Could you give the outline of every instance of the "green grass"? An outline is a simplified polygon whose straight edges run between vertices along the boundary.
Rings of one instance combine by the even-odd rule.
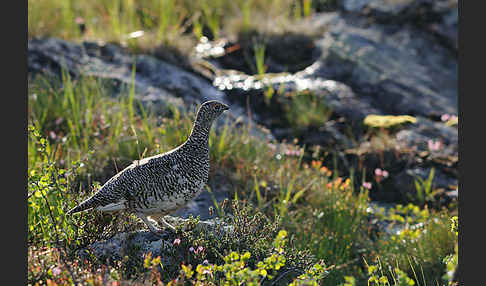
[[[423,223],[416,225],[410,225],[406,227],[397,234],[395,234],[390,237],[383,237],[377,241],[378,255],[385,264],[397,266],[405,272],[411,277],[417,276],[420,284],[425,285],[433,285],[440,284],[442,276],[445,274],[444,263],[444,259],[450,254],[454,252],[455,237],[454,233],[450,231],[450,215],[444,212],[429,214]]]
[[[413,206],[397,208],[390,216],[381,218],[407,224],[403,232],[389,237],[380,232],[377,240],[371,235],[368,220],[368,193],[363,189],[356,189],[352,178],[339,177],[336,170],[326,168],[318,158],[311,162],[303,159],[304,150],[296,145],[265,141],[251,135],[247,126],[236,127],[236,123],[227,122],[217,133],[213,128],[210,135],[210,152],[212,169],[222,171],[234,183],[233,191],[240,201],[246,201],[271,222],[279,222],[278,226],[288,231],[295,250],[307,251],[331,267],[325,281],[334,285],[344,282],[344,277],[352,277],[361,282],[368,278],[363,259],[374,265],[379,257],[384,265],[399,269],[412,278],[412,268],[423,272],[427,284],[435,284],[445,272],[445,258],[454,252],[455,237],[449,231],[449,214],[445,211],[436,213]],[[65,216],[65,211],[93,193],[92,187],[100,184],[136,159],[166,151],[182,143],[188,136],[195,114],[171,108],[171,117],[160,117],[142,107],[131,86],[123,86],[118,97],[109,96],[113,91],[113,83],[90,77],[71,78],[66,74],[59,80],[41,76],[29,81],[29,124],[31,128],[28,147],[29,181],[29,245],[33,251],[39,247],[56,248],[70,262],[73,250],[119,231],[134,230],[137,220],[130,216],[112,217],[94,213],[84,213],[75,218]],[[259,257],[255,242],[247,244],[254,256]],[[255,221],[247,221],[248,230],[257,225]],[[202,239],[194,236],[186,238],[188,243]],[[410,227],[415,223],[424,223],[416,231]],[[244,220],[252,216],[247,213],[240,216]],[[229,245],[219,245],[218,250],[227,249]],[[244,232],[241,237],[251,237],[250,232]],[[37,274],[35,279],[46,280]],[[174,276],[179,270],[173,269]],[[88,279],[85,273],[80,275]],[[388,274],[390,281],[394,277]]]
[[[301,1],[291,0],[256,0],[248,1],[244,0],[230,1],[220,0],[216,1],[200,0],[196,1],[152,0],[133,1],[135,0],[95,1],[28,0],[28,37],[57,37],[68,40],[88,40],[95,41],[99,40],[118,43],[128,46],[136,50],[146,50],[161,46],[174,46],[184,50],[185,41],[180,38],[194,37],[194,41],[202,36],[204,31],[210,31],[206,36],[217,39],[221,36],[235,34],[240,30],[259,29],[266,24],[254,20],[261,19],[267,22],[271,19],[279,19],[272,22],[272,26],[282,26],[284,22],[291,22],[294,17],[309,16],[311,11],[312,1],[305,0],[302,7]],[[130,34],[138,31],[143,31],[143,35]],[[289,11],[294,11],[292,16]]]
[[[329,119],[332,113],[332,109],[325,104],[325,99],[311,92],[305,91],[298,93],[289,95],[290,100],[285,101],[289,103],[284,104],[285,116],[290,126],[296,129],[308,127],[318,127],[323,126],[325,122]]]

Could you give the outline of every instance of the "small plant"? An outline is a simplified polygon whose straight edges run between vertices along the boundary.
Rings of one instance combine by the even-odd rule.
[[[255,64],[256,74],[261,77],[265,74],[266,70],[265,61],[265,45],[262,43],[255,43],[253,46],[255,60]]]
[[[287,242],[287,231],[281,230],[275,238],[271,253],[264,259],[255,263],[255,267],[251,267],[249,262],[252,255],[248,250],[242,254],[234,251],[225,256],[223,264],[211,264],[206,261],[202,264],[198,264],[194,271],[191,265],[183,265],[179,277],[179,282],[170,281],[168,285],[179,285],[185,281],[189,281],[196,285],[262,285],[263,281],[276,281],[282,278],[283,270],[287,263],[286,253],[285,249]],[[326,276],[327,270],[323,261],[315,264],[294,280],[290,285],[317,285]]]
[[[223,12],[223,2],[220,0],[214,1],[200,0],[201,9],[204,17],[204,22],[209,28],[212,34],[212,37],[216,40],[218,40],[220,36],[221,20]]]
[[[454,215],[451,219],[451,227],[450,231],[455,235],[456,242],[454,248],[454,253],[451,254],[445,257],[443,261],[446,265],[446,272],[443,277],[443,279],[447,281],[450,286],[454,285],[458,285],[456,281],[457,277],[455,277],[458,265],[458,240],[457,242],[458,236],[458,217]]]
[[[407,274],[397,267],[393,268],[393,270],[389,269],[387,276],[380,261],[379,260],[377,265],[368,265],[366,262],[368,273],[368,285],[379,286],[411,286],[415,285],[415,281],[409,277]],[[390,281],[388,277],[391,277],[391,281]]]
[[[404,272],[409,276],[413,276],[416,283],[435,285],[441,281],[441,277],[445,274],[446,266],[444,259],[454,251],[454,245],[456,241],[454,235],[450,230],[450,225],[444,222],[450,221],[450,217],[444,212],[431,214],[429,211],[425,212],[419,209],[416,206],[412,208],[408,207],[401,207],[401,212],[409,213],[412,212],[417,214],[416,218],[407,216],[399,221],[402,221],[401,227],[393,227],[392,235],[382,234],[376,242],[378,249],[377,256],[379,256],[383,265],[384,269],[392,268],[390,269],[398,268]],[[392,214],[394,219],[399,218]]]
[[[294,94],[287,95],[287,98],[284,103],[284,107],[286,119],[293,128],[312,127],[318,127],[323,125],[330,117],[332,113],[332,109],[325,105],[321,97],[311,92],[306,91]]]
[[[433,191],[433,181],[435,173],[435,169],[433,168],[429,171],[429,175],[427,179],[425,179],[425,180],[418,176],[417,175],[414,181],[414,182],[416,190],[416,199],[419,204],[419,205],[423,206],[424,205],[428,202],[433,202],[434,200],[435,193]]]

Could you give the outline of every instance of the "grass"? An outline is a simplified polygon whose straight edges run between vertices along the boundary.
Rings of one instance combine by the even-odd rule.
[[[432,214],[422,223],[417,225],[409,225],[399,232],[388,237],[383,237],[377,241],[378,254],[386,265],[394,265],[414,278],[422,285],[436,285],[442,283],[441,279],[444,274],[444,260],[449,254],[454,253],[454,235],[450,230],[450,215],[441,212]]]
[[[224,35],[231,35],[240,30],[259,29],[270,19],[280,19],[269,25],[274,27],[284,25],[296,18],[309,16],[312,8],[312,1],[306,0],[302,1],[290,0],[257,0],[247,1],[243,0],[229,1],[220,0],[216,1],[201,0],[197,1],[151,0],[136,1],[132,0],[98,1],[91,0],[85,1],[35,0],[28,0],[28,37],[58,37],[63,39],[76,41],[83,40],[111,42],[118,43],[131,48],[135,51],[148,50],[162,46],[174,46],[186,52],[187,38],[192,38],[193,43],[203,35],[216,39]],[[265,21],[251,21],[257,18]],[[288,11],[294,11],[293,15]],[[132,34],[139,31],[144,32]]]
[[[417,195],[416,193],[416,198],[419,205],[423,206],[427,202],[432,201],[434,200],[433,185],[433,181],[435,173],[435,169],[433,167],[430,171],[429,176],[425,180],[417,176],[414,181],[414,182],[416,189]]]
[[[402,233],[390,237],[381,232],[376,236],[371,235],[368,211],[368,192],[353,181],[353,177],[343,178],[317,158],[312,161],[304,160],[304,149],[292,144],[265,141],[251,135],[247,126],[237,127],[235,122],[228,122],[217,132],[213,128],[210,137],[211,168],[221,170],[234,182],[234,191],[239,200],[255,206],[255,210],[288,231],[295,251],[306,251],[334,267],[324,280],[334,285],[344,282],[344,277],[353,277],[360,282],[367,277],[362,258],[366,257],[368,263],[376,263],[378,257],[386,265],[393,266],[412,278],[411,264],[416,269],[423,269],[428,284],[445,273],[444,259],[454,251],[454,237],[450,234],[448,221],[449,215],[445,212],[424,214],[418,207],[399,208],[383,220],[392,220],[406,225]],[[91,188],[102,183],[134,160],[168,150],[182,143],[189,134],[194,114],[173,109],[170,117],[160,117],[143,108],[134,96],[131,86],[120,87],[121,93],[117,98],[107,95],[113,91],[113,83],[90,77],[71,78],[66,74],[59,80],[41,76],[29,81],[29,123],[31,127],[29,143],[29,246],[34,253],[40,247],[46,247],[71,262],[74,250],[119,231],[135,230],[136,220],[130,216],[112,217],[94,213],[84,213],[75,218],[65,216],[65,211],[92,193]],[[251,256],[260,257],[254,240],[239,250],[251,250]],[[32,276],[31,282],[36,279],[45,280],[46,273]],[[236,249],[227,245],[218,245],[219,251]],[[193,236],[185,238],[188,243],[202,239]],[[256,221],[247,221],[248,230],[257,225]],[[251,231],[240,234],[243,239],[251,238]],[[252,216],[246,213],[241,215],[241,223]],[[423,223],[422,227],[413,230],[412,223]],[[85,272],[80,279],[89,279]],[[177,276],[178,268],[170,272]],[[207,235],[205,241],[212,241]],[[214,256],[212,263],[218,263]],[[194,265],[202,261],[193,261]]]
[[[290,95],[291,99],[288,103],[284,105],[285,116],[290,125],[295,129],[298,129],[304,127],[320,127],[329,119],[332,113],[332,109],[325,105],[323,98],[313,93],[306,91]]]

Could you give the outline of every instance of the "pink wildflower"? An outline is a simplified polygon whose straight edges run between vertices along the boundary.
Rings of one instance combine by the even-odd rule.
[[[441,121],[445,122],[449,120],[451,117],[451,115],[449,114],[443,114],[441,117]]]
[[[204,251],[204,248],[202,246],[198,246],[198,248],[193,252],[196,254]]]
[[[52,270],[52,275],[57,276],[61,273],[61,269],[57,267],[54,267]]]
[[[428,149],[431,151],[436,151],[440,149],[441,143],[440,141],[428,140]]]
[[[55,140],[57,137],[56,133],[52,131],[49,131],[49,135],[52,140]]]
[[[382,174],[382,170],[380,168],[376,168],[375,170],[375,174],[376,176],[380,176],[381,178]]]
[[[182,241],[178,238],[176,238],[173,243],[173,245],[179,245],[181,242]]]
[[[380,180],[382,178],[387,178],[389,174],[386,170],[383,170],[379,168],[376,168],[375,170],[375,174],[378,178]]]
[[[369,182],[363,182],[362,186],[367,189],[370,190],[372,186],[373,185]]]
[[[285,152],[286,155],[289,156],[299,156],[300,154],[300,150],[287,149]]]

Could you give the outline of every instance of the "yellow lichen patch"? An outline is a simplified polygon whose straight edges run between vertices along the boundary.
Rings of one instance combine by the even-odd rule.
[[[458,117],[456,116],[454,116],[445,123],[447,126],[451,126],[458,125]]]
[[[372,114],[367,116],[364,120],[364,124],[373,127],[382,127],[387,128],[393,126],[399,125],[407,122],[414,123],[416,122],[416,118],[412,116],[406,115],[395,116],[391,115],[378,115]]]

